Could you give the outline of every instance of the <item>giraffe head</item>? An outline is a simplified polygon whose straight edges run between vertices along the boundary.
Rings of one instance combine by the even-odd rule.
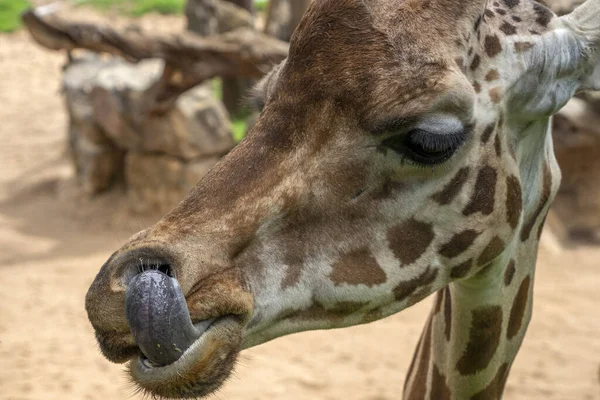
[[[538,229],[558,181],[548,133],[549,118],[578,90],[600,88],[600,1],[590,0],[577,12],[559,19],[541,4],[528,0],[467,1],[449,0],[318,0],[313,3],[291,40],[289,57],[266,77],[256,90],[263,113],[248,137],[218,164],[177,207],[153,227],[134,236],[105,263],[87,294],[86,307],[104,355],[115,363],[131,359],[130,372],[135,382],[151,393],[168,397],[201,397],[218,387],[232,370],[238,351],[283,335],[311,329],[334,328],[369,322],[402,310],[453,281],[475,276],[487,265],[525,245],[535,253]],[[176,311],[188,312],[192,323],[204,331],[186,342],[181,356],[164,366],[148,362],[139,348],[170,346],[176,333],[192,326],[171,327],[153,297],[152,290],[163,290]],[[157,287],[135,283],[136,310],[149,314],[162,342],[149,343],[134,316],[125,316],[132,282],[139,277],[140,264],[158,269]]]

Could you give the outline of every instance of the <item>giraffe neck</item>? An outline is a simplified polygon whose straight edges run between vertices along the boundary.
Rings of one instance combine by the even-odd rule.
[[[519,233],[500,256],[471,276],[454,282],[439,291],[416,350],[405,384],[405,399],[500,399],[511,366],[521,344],[531,317],[532,303],[532,292],[539,239],[547,210],[560,182],[560,173],[554,157],[549,122],[537,125],[538,132],[528,132],[530,143],[525,142],[524,147],[518,150],[516,156],[520,159],[522,188],[530,191],[522,196],[524,213],[519,226]],[[544,147],[542,152],[528,151],[527,146]]]

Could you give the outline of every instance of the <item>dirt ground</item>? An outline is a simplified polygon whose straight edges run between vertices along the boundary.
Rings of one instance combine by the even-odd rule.
[[[153,221],[129,217],[118,194],[91,200],[79,194],[73,182],[65,150],[66,119],[60,94],[60,76],[64,55],[44,50],[31,42],[24,31],[0,37],[0,400],[59,399],[63,400],[122,399],[137,398],[121,367],[111,364],[100,355],[84,310],[84,295],[100,266],[127,237]],[[400,398],[404,377],[422,326],[431,303],[430,299],[402,313],[372,324],[343,330],[312,332],[288,336],[244,352],[236,374],[215,398],[220,399],[329,399],[383,400]],[[577,247],[558,254],[542,252],[536,278],[534,317],[507,384],[505,399],[600,399],[599,367],[600,363],[600,248]],[[149,16],[142,21],[144,25],[179,29],[184,23],[178,19]]]

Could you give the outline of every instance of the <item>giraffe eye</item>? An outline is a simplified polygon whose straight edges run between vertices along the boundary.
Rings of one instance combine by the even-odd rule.
[[[393,136],[385,140],[382,145],[418,164],[427,165],[433,165],[440,164],[446,161],[458,150],[465,140],[465,131],[443,134],[433,133],[420,129],[414,129],[405,134]]]

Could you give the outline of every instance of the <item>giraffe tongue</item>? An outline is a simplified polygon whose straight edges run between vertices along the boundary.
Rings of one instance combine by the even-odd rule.
[[[178,360],[186,349],[190,347],[202,334],[204,329],[197,329],[192,323],[186,302],[177,280],[157,270],[148,270],[132,278],[126,293],[126,317],[135,340],[144,355],[153,363],[160,366],[168,365]]]

